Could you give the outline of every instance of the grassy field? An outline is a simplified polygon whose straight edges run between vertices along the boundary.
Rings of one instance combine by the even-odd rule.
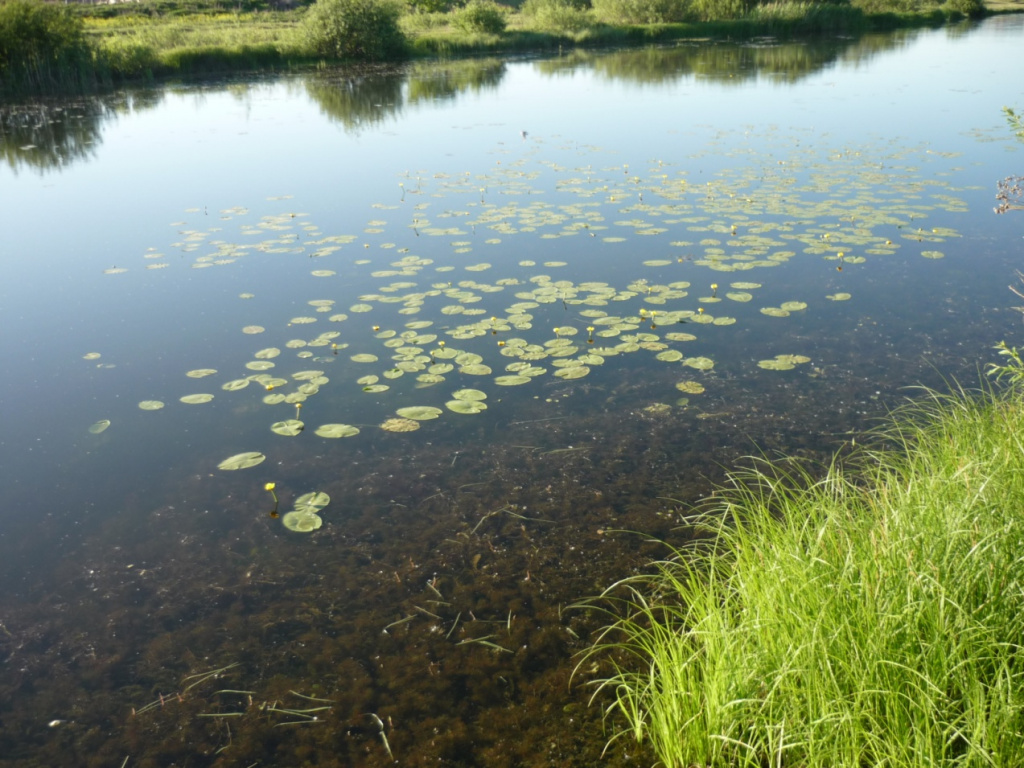
[[[759,462],[748,472],[736,474],[700,520],[700,540],[653,567],[650,573],[622,581],[591,606],[614,618],[583,663],[622,738],[650,742],[664,767],[769,766],[1017,767],[1024,759],[1024,506],[1024,396],[1018,386],[1007,393],[928,394],[876,435],[876,444],[842,463],[811,472],[795,464]]]

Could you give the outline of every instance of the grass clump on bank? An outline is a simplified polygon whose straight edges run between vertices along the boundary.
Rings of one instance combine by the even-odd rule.
[[[614,671],[597,685],[612,698],[607,712],[624,725],[616,735],[648,742],[665,768],[768,765],[831,768],[838,766],[1019,766],[1024,746],[1024,394],[1015,386],[1009,394],[934,394],[902,411],[880,436],[883,448],[862,451],[844,468],[835,463],[820,478],[767,461],[733,477],[701,520],[702,535],[695,543],[656,565],[653,573],[627,579],[608,590],[597,605],[615,617],[586,657],[610,661]]]

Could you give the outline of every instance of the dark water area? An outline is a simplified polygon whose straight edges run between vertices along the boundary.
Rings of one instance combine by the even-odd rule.
[[[85,101],[2,106],[0,348],[9,369],[0,397],[0,578],[0,766],[577,766],[646,764],[652,757],[625,737],[611,745],[593,683],[609,670],[576,663],[605,620],[577,605],[688,540],[694,512],[747,456],[786,457],[813,466],[848,448],[921,387],[978,386],[1000,340],[1014,344],[1023,327],[1011,292],[1024,250],[1022,218],[992,213],[997,180],[1021,170],[1024,148],[1007,128],[1000,107],[1024,104],[1024,87],[1007,67],[1024,40],[1022,19],[800,44],[697,44],[530,59],[448,62],[353,77],[335,74],[129,92]],[[288,511],[312,491],[330,496],[314,532],[287,530]],[[264,457],[246,469],[218,468],[243,451]],[[359,431],[336,439],[324,427],[342,423]],[[487,407],[466,414],[464,397]]]

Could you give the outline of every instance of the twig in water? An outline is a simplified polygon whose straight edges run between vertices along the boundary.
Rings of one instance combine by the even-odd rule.
[[[206,681],[212,678],[216,678],[221,674],[231,669],[240,665],[239,661],[223,667],[209,671],[195,674],[186,677],[182,680],[183,684],[190,680],[194,681],[187,685],[182,692],[186,692]]]
[[[308,696],[297,692],[293,690],[289,690],[289,693],[296,696],[307,700],[324,702],[334,704],[333,700],[315,697]]]
[[[458,625],[461,615],[461,611],[457,615],[452,627],[446,635],[445,638],[446,640],[450,638],[451,635],[455,630]]]
[[[475,527],[471,530],[470,535],[475,534],[479,527],[487,520],[493,516],[501,513],[505,513],[517,519],[534,522],[554,523],[556,521],[540,518],[531,518],[514,512],[506,506],[487,513],[479,520]]]
[[[376,713],[368,713],[367,717],[371,717],[375,721],[379,728],[379,733],[384,747],[387,753],[392,760],[395,759],[386,736],[383,722]]]
[[[478,638],[467,638],[457,643],[456,645],[462,645],[474,643],[486,646],[492,649],[505,652],[513,653],[513,651],[490,641],[490,638],[494,635],[490,635]]]

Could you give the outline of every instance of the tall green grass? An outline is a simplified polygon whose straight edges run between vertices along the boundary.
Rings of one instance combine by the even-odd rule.
[[[621,737],[649,743],[665,768],[724,766],[799,766],[803,768],[1021,766],[1024,757],[1024,398],[1019,388],[1008,394],[933,394],[896,415],[892,424],[877,435],[877,446],[814,475],[797,466],[764,462],[734,476],[701,519],[701,537],[644,575],[626,579],[608,590],[595,606],[613,617],[585,660],[602,662],[608,675],[595,682]]]
[[[62,89],[77,89],[94,78],[95,72],[91,50],[85,38],[82,21],[65,7],[26,0],[3,0],[0,4],[0,93],[44,92]]]

